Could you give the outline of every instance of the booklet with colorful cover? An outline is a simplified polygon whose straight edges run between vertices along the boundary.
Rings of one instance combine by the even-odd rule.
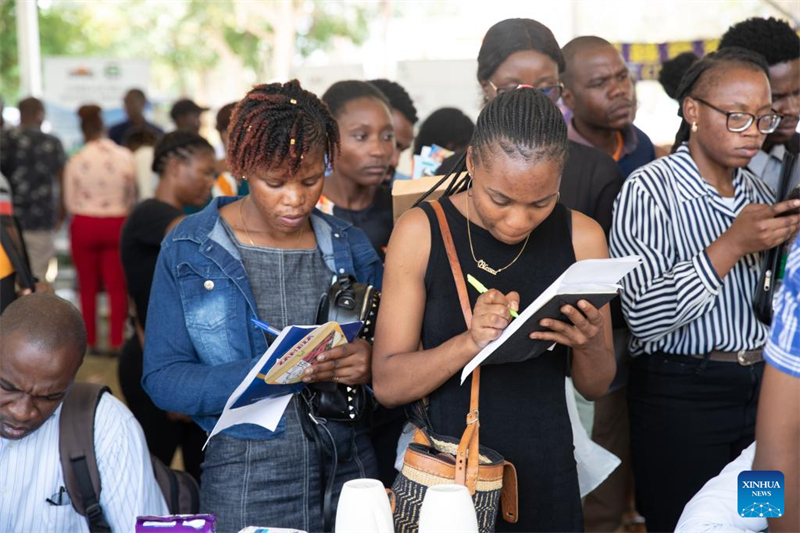
[[[362,329],[363,322],[339,324],[334,321],[318,326],[288,326],[281,331],[246,377],[229,397],[222,413],[208,439],[227,428],[240,424],[256,424],[271,431],[275,430],[293,394],[298,392],[305,386],[302,380],[304,371],[313,364],[317,356],[331,349],[353,341]],[[252,319],[255,325],[273,334],[278,333],[265,323]]]

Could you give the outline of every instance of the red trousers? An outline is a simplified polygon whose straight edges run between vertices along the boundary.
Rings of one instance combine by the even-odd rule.
[[[120,236],[125,217],[112,217],[104,218],[75,215],[71,223],[71,237],[72,255],[78,278],[82,314],[86,324],[88,345],[91,347],[96,345],[96,312],[97,296],[102,284],[109,296],[110,306],[110,338],[109,347],[115,349],[122,346],[125,322],[127,315],[127,295],[124,275],[120,257]]]

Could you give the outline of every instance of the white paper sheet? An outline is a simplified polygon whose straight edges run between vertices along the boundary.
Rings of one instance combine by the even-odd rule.
[[[464,368],[461,375],[461,385],[468,376],[499,347],[527,322],[540,308],[558,294],[564,294],[597,292],[597,289],[603,286],[608,290],[613,290],[618,287],[617,283],[641,262],[640,256],[630,256],[621,258],[584,260],[577,262],[572,265],[532,303],[521,312],[518,318],[514,319],[498,338],[491,342],[478,353]]]
[[[247,376],[229,397],[224,410],[210,434],[203,448],[205,448],[212,437],[222,431],[237,424],[250,423],[261,426],[271,431],[275,431],[292,396],[291,394],[260,400],[249,405],[233,409],[231,407],[247,389],[250,384],[257,376],[259,372],[266,364],[274,351],[279,346],[290,328],[285,328],[258,361],[251,369]],[[303,326],[310,328],[314,326]]]

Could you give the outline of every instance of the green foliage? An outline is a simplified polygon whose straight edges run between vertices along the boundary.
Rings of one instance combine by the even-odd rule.
[[[146,57],[151,59],[153,72],[158,77],[162,89],[186,93],[189,75],[215,68],[224,54],[238,56],[245,67],[260,77],[268,71],[272,50],[271,37],[274,33],[269,19],[275,8],[267,3],[261,5],[230,0],[190,0],[176,1],[154,0],[128,0],[121,2],[52,0],[39,6],[40,45],[42,56],[110,56],[122,58]],[[307,30],[298,32],[296,40],[297,50],[304,57],[315,50],[328,48],[338,36],[360,44],[367,38],[368,8],[349,2],[342,3],[319,0],[294,0],[292,5],[298,17],[305,17]],[[15,8],[15,0],[0,0],[0,94],[10,104],[19,98],[19,73]]]
[[[17,48],[16,22],[15,5],[14,0],[0,0],[0,95],[7,104],[14,104],[19,96],[20,75],[17,57],[18,53]]]
[[[312,22],[308,31],[298,34],[297,44],[298,50],[302,56],[306,57],[316,50],[329,48],[335,37],[345,37],[357,45],[362,44],[368,37],[367,21],[370,16],[374,15],[374,10],[363,6],[342,4],[320,0],[314,0]]]

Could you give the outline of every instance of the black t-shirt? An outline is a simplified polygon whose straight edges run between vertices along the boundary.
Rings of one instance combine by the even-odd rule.
[[[121,257],[129,294],[134,300],[137,316],[143,328],[145,324],[150,291],[161,243],[170,224],[183,213],[173,206],[156,199],[149,199],[142,202],[131,212],[122,230],[120,246]]]
[[[363,230],[369,239],[382,261],[384,260],[385,252],[394,225],[391,189],[388,185],[381,185],[377,191],[372,205],[362,210],[352,210],[334,206],[333,215],[341,219],[351,222],[357,227]]]

